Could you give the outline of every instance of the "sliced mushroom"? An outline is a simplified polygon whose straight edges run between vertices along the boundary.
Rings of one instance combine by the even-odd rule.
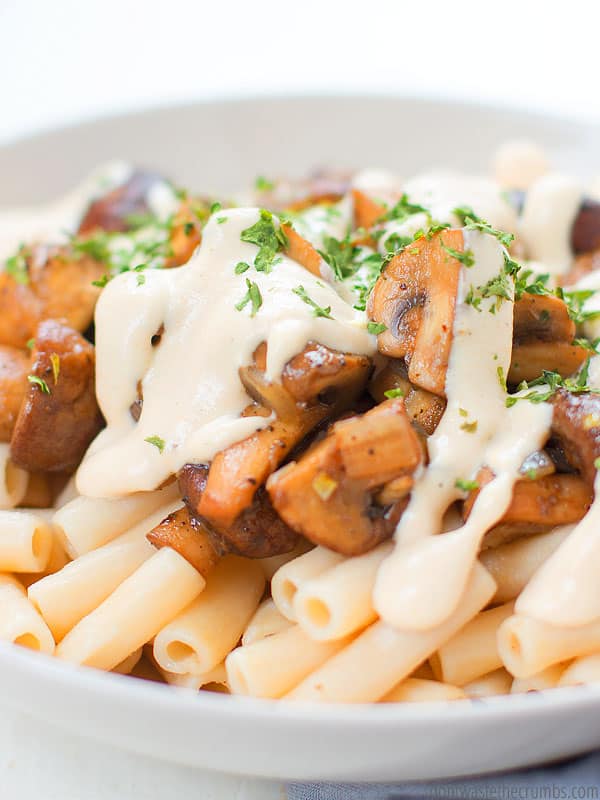
[[[169,515],[145,536],[155,548],[169,547],[175,550],[184,558],[202,575],[206,578],[221,557],[215,550],[208,532],[201,522],[191,515],[185,506]]]
[[[450,353],[460,266],[460,262],[449,254],[445,247],[458,251],[463,251],[463,235],[461,230],[446,230],[428,239],[423,237],[394,257],[384,269],[370,296],[367,309],[370,320],[386,325],[386,330],[378,336],[378,350],[385,355],[396,358],[404,358],[408,366],[408,378],[412,383],[437,395],[444,396],[446,372]]]
[[[565,377],[577,371],[589,355],[588,350],[572,343],[576,333],[576,326],[569,316],[566,304],[559,297],[524,293],[514,306],[513,351],[508,379],[509,383],[517,384],[523,380],[531,380],[539,376],[543,370],[555,371]]]
[[[130,218],[134,215],[146,214],[150,212],[150,207],[148,201],[150,190],[158,184],[164,183],[164,179],[152,172],[135,170],[125,182],[99,198],[93,201],[88,208],[79,226],[78,233],[82,235],[97,230],[109,232],[125,232],[131,228]]]
[[[197,511],[214,526],[230,527],[242,511],[250,506],[257,490],[305,436],[328,417],[347,408],[364,388],[371,370],[371,361],[367,357],[333,351],[317,343],[310,342],[303,351],[288,362],[284,368],[281,382],[271,382],[266,377],[266,346],[259,347],[254,356],[254,365],[240,369],[240,379],[251,397],[263,408],[275,412],[276,417],[270,424],[243,440],[218,453],[211,464],[208,480]]]
[[[485,547],[495,546],[519,537],[544,532],[559,525],[575,523],[581,520],[590,507],[593,497],[589,485],[578,475],[554,474],[534,480],[525,479],[515,483],[511,503],[503,517],[486,535],[484,542]],[[466,521],[470,514],[481,489],[494,478],[493,473],[487,467],[478,472],[477,480],[480,488],[471,492],[463,507],[463,515]]]
[[[196,249],[200,245],[202,224],[210,214],[208,206],[186,201],[181,206],[174,218],[170,233],[170,244],[171,252],[165,261],[165,268],[176,267],[187,263]]]
[[[89,444],[102,427],[103,421],[95,396],[95,359],[94,348],[74,330],[54,320],[46,320],[40,324],[35,337],[35,345],[32,356],[31,381],[20,409],[11,441],[11,458],[16,465],[29,471],[59,472],[73,470],[80,462]]]
[[[99,289],[92,283],[101,278],[105,271],[104,265],[87,255],[75,253],[70,246],[53,247],[37,246],[28,249],[23,253],[27,266],[26,284],[18,283],[12,275],[0,272],[0,344],[23,348],[33,336],[38,325],[44,318],[63,318],[69,326],[81,332],[87,329],[92,320]]]
[[[386,212],[386,207],[377,202],[360,190],[353,189],[352,194],[354,206],[354,229],[363,229],[367,231],[375,225],[383,216]]]
[[[600,457],[600,395],[593,393],[572,393],[560,388],[552,397],[553,412],[552,433],[559,441],[564,455],[569,463],[580,473],[589,489],[593,487],[596,474],[595,460]]]
[[[300,459],[285,466],[268,479],[267,488],[276,510],[289,526],[313,542],[350,556],[366,552],[392,534],[405,507],[407,492],[412,484],[399,479],[411,477],[422,458],[419,440],[410,423],[401,398],[387,401],[363,415],[336,423],[326,438],[311,448]]]
[[[228,525],[216,524],[206,519],[200,511],[209,473],[209,465],[189,464],[183,467],[179,474],[179,484],[184,501],[192,516],[203,524],[217,553],[232,553],[251,558],[262,558],[289,552],[296,544],[298,536],[277,514],[264,488],[260,487],[256,490],[250,504]]]
[[[571,244],[573,251],[577,254],[590,252],[600,248],[600,202],[586,197],[583,201],[573,224],[571,231]]]
[[[15,348],[0,345],[0,442],[10,442],[18,414],[28,386],[27,379],[30,366],[30,359],[29,354]]]
[[[317,277],[322,277],[321,269],[322,261],[321,257],[313,245],[296,231],[288,224],[283,224],[281,228],[287,239],[287,245],[285,249],[287,256],[294,260]]]
[[[369,391],[377,403],[385,402],[387,391],[399,390],[404,398],[406,410],[409,417],[424,434],[431,435],[437,427],[445,410],[446,404],[444,399],[423,389],[413,386],[408,379],[407,368],[402,361],[395,359],[390,359],[387,365],[374,376],[369,385]]]

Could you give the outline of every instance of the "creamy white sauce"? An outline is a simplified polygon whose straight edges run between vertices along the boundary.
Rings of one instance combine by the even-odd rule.
[[[353,218],[354,209],[351,195],[347,195],[338,202],[330,205],[315,205],[293,216],[295,230],[320,250],[324,249],[325,239],[331,237],[342,241],[351,229]]]
[[[250,401],[238,377],[238,367],[252,363],[252,353],[262,340],[268,343],[267,376],[277,381],[286,362],[312,339],[334,349],[372,355],[376,341],[366,330],[365,315],[352,309],[330,286],[284,255],[268,275],[252,268],[238,276],[233,270],[240,260],[253,264],[258,247],[240,240],[241,232],[258,221],[258,210],[243,208],[220,211],[206,224],[201,245],[187,265],[173,270],[146,270],[144,285],[137,286],[137,274],[127,273],[115,278],[104,290],[96,310],[97,396],[108,426],[97,438],[77,473],[77,486],[82,495],[111,497],[154,488],[188,462],[208,462],[218,451],[269,423],[269,419],[239,416]],[[263,304],[253,318],[250,303],[240,312],[234,307],[245,296],[247,278],[258,284]],[[320,307],[330,307],[333,319],[319,318],[292,290],[301,285]],[[129,411],[139,380],[142,384],[144,401],[140,420],[135,424]],[[153,349],[150,339],[164,323],[165,330],[160,345]],[[144,439],[157,436],[165,442],[163,453]]]
[[[568,176],[555,173],[550,173],[540,178],[529,187],[519,226],[519,234],[525,245],[529,259],[542,262],[552,274],[560,275],[568,271],[574,258],[570,245],[571,229],[582,200],[582,188],[578,181]]]
[[[402,191],[400,178],[388,170],[373,168],[368,168],[357,172],[353,177],[351,183],[352,188],[359,190],[376,200],[381,201],[386,204],[393,205],[399,197]]]
[[[394,627],[424,629],[440,624],[458,605],[484,535],[501,518],[511,501],[513,486],[525,458],[544,444],[551,422],[551,407],[547,404],[518,403],[511,408],[506,407],[506,394],[498,375],[499,367],[507,375],[511,357],[513,303],[505,300],[494,315],[489,310],[490,301],[482,301],[481,312],[464,302],[469,286],[483,285],[503,269],[503,251],[496,239],[478,232],[465,232],[465,249],[471,248],[475,257],[475,266],[462,267],[453,332],[453,341],[446,381],[447,408],[435,432],[428,440],[430,463],[417,480],[408,506],[397,528],[395,552],[381,565],[374,595],[375,607],[384,620]],[[463,495],[455,481],[474,479],[482,466],[488,466],[497,477],[482,489],[467,522],[457,530],[440,536],[443,517],[449,505]],[[477,422],[476,431],[465,430],[465,424]]]
[[[38,242],[58,244],[68,241],[69,235],[75,232],[87,208],[91,201],[126,181],[131,174],[133,168],[125,162],[112,162],[95,170],[77,187],[56,201],[38,206],[5,210],[0,208],[0,270],[2,270],[5,259],[15,254],[21,244]]]
[[[432,172],[417,176],[405,182],[403,188],[412,202],[420,204],[429,210],[434,220],[458,225],[459,221],[453,213],[453,209],[460,206],[469,206],[482,218],[497,228],[511,232],[515,232],[517,221],[516,213],[503,195],[500,187],[490,179],[451,172]]]
[[[505,142],[495,153],[493,161],[493,169],[496,182],[501,186],[507,189],[518,189],[525,190],[529,188],[533,182],[547,173],[550,168],[548,157],[542,148],[530,140],[519,139]]]

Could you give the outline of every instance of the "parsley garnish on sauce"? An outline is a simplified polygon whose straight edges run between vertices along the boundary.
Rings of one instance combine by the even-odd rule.
[[[322,317],[332,319],[330,306],[324,308],[320,306],[313,300],[309,296],[303,286],[299,286],[291,290],[301,298],[303,302],[312,307],[314,317]]]
[[[247,291],[241,301],[235,305],[236,310],[241,311],[250,303],[251,305],[251,312],[250,316],[254,317],[262,305],[262,296],[258,286],[255,282],[251,282],[247,277],[246,281]]]
[[[252,226],[242,231],[241,236],[242,241],[256,245],[259,249],[254,261],[254,265],[257,271],[267,273],[271,271],[277,252],[288,245],[287,238],[279,225],[275,223],[273,216],[271,212],[261,209],[259,220]]]
[[[463,491],[468,492],[476,490],[480,487],[477,481],[461,479],[460,478],[455,481],[455,487]]]
[[[161,437],[157,436],[149,436],[144,439],[144,441],[152,445],[157,448],[160,454],[162,454],[164,450],[166,442]]]

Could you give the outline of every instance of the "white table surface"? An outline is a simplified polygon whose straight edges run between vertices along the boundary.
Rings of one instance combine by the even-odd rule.
[[[369,91],[435,95],[505,104],[600,120],[600,92],[597,86],[599,5],[587,0],[570,0],[569,5],[516,0],[470,5],[433,0],[424,3],[395,0],[304,0],[297,4],[271,0],[244,1],[158,0],[0,0],[0,142],[48,128],[117,111],[216,96],[330,91],[357,92]],[[193,770],[158,763],[73,737],[17,713],[0,711],[0,797],[35,800],[161,800],[175,797],[179,800],[273,800],[281,794],[266,783],[203,775]]]

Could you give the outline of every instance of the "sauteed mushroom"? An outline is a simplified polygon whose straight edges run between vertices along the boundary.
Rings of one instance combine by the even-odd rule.
[[[412,483],[412,474],[421,461],[422,453],[418,438],[411,425],[401,399],[391,399],[361,416],[337,422],[325,439],[312,447],[305,455],[274,473],[267,481],[267,489],[277,512],[295,530],[313,542],[350,556],[368,551],[379,542],[391,536],[405,506]]]
[[[165,180],[157,174],[136,169],[126,181],[109,192],[93,201],[88,208],[79,226],[78,234],[87,234],[99,229],[106,232],[124,232],[131,229],[130,218],[134,215],[146,214],[150,212],[148,200],[151,189]]]
[[[38,327],[32,357],[31,380],[19,413],[11,441],[11,459],[18,466],[29,471],[55,472],[72,470],[79,464],[89,444],[102,427],[103,421],[95,396],[95,349],[76,331],[54,320],[46,320]]]
[[[175,550],[190,563],[206,578],[218,561],[220,557],[213,546],[209,533],[200,521],[190,515],[189,510],[184,506],[166,517],[163,521],[149,532],[146,537],[156,548],[169,547]]]
[[[564,454],[569,463],[581,474],[589,489],[593,487],[596,474],[595,460],[600,456],[600,396],[594,393],[572,393],[560,388],[552,397],[553,413],[552,434],[559,439]]]

